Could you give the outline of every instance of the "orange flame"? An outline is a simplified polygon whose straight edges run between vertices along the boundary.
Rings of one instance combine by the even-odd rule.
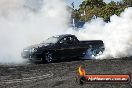
[[[81,76],[85,76],[86,74],[85,68],[84,70],[81,65],[78,70],[80,75]]]

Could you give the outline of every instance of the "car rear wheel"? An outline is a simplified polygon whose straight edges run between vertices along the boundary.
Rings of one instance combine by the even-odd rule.
[[[85,54],[84,59],[92,59],[99,55],[103,54],[103,52],[104,50],[100,48],[91,48],[87,49],[87,50]]]

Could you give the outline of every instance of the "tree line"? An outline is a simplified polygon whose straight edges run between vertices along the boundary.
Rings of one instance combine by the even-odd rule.
[[[72,15],[76,20],[77,21],[88,21],[96,17],[100,17],[104,19],[104,21],[109,22],[110,20],[110,16],[114,15],[114,14],[118,16],[126,9],[124,8],[129,8],[127,7],[132,6],[132,0],[123,0],[119,2],[111,1],[110,3],[106,3],[102,0],[85,0],[80,4],[79,9],[75,9],[73,12],[73,15]]]

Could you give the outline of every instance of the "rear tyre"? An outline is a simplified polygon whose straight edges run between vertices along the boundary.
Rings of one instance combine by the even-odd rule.
[[[93,59],[97,56],[103,54],[103,51],[105,51],[101,48],[91,48],[87,49],[87,50],[85,54],[84,59]]]

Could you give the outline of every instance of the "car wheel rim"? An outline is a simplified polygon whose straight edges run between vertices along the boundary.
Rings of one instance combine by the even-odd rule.
[[[92,59],[97,55],[97,50],[96,49],[92,50],[94,49],[88,49],[85,54],[84,58],[87,59],[87,58]]]
[[[53,58],[52,59],[52,54],[48,52],[47,54],[46,52],[46,57],[45,58],[47,62],[51,62]]]

